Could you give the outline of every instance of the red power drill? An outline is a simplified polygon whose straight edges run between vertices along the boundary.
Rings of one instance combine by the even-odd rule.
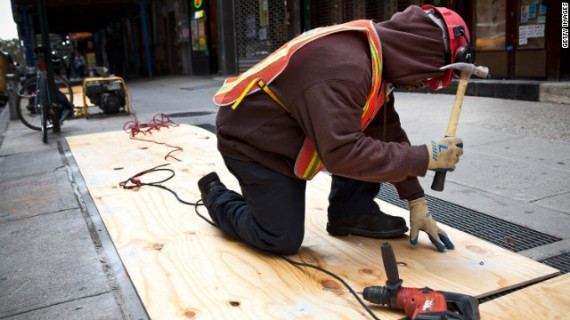
[[[376,286],[366,287],[363,291],[363,296],[367,301],[397,309],[404,310],[405,314],[412,320],[479,320],[478,300],[471,296],[450,292],[436,291],[427,287],[423,288],[412,288],[402,287],[403,280],[399,279],[399,275],[394,252],[390,243],[384,242],[381,248],[382,257],[387,277],[386,286]]]

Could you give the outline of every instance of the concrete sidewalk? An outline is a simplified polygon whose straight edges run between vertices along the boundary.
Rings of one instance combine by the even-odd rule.
[[[89,119],[76,119],[65,122],[60,136],[50,134],[48,145],[41,143],[41,134],[25,127],[17,120],[11,120],[5,107],[0,117],[0,254],[0,319],[148,319],[147,315],[121,264],[113,245],[82,181],[74,161],[63,140],[67,136],[106,131],[120,131],[130,116],[95,116]],[[554,243],[534,248],[521,253],[538,260],[570,252],[570,105],[473,97],[466,97],[458,133],[465,141],[465,153],[456,171],[449,174],[445,192],[435,193],[429,190],[430,177],[421,180],[429,195],[563,239]],[[128,82],[131,100],[140,121],[148,121],[156,112],[170,113],[176,122],[213,127],[216,109],[210,99],[222,82],[210,77],[184,77],[180,76]],[[421,144],[432,138],[443,136],[454,96],[397,92],[396,108],[400,114],[402,123],[414,144]]]
[[[131,284],[96,210],[84,186],[74,178],[80,176],[70,154],[65,148],[65,136],[112,130],[121,130],[124,123],[132,118],[126,115],[106,116],[96,115],[97,109],[91,110],[95,115],[89,119],[70,120],[63,125],[61,135],[49,135],[49,144],[42,144],[40,132],[30,130],[18,120],[9,120],[9,108],[5,107],[0,118],[0,257],[0,319],[148,319],[147,315]],[[147,121],[155,113],[184,111],[193,95],[190,90],[181,90],[209,84],[218,86],[220,82],[197,77],[185,80],[164,78],[159,81],[134,81],[133,85],[140,94],[131,92],[133,104],[138,112],[139,119]],[[175,86],[175,92],[162,92],[165,86]],[[149,87],[155,90],[148,95]]]
[[[0,319],[128,319],[123,308],[124,302],[113,273],[109,268],[108,257],[102,247],[89,214],[81,204],[70,176],[70,169],[54,137],[48,145],[43,145],[40,140],[40,133],[29,130],[15,120],[9,122],[7,112],[3,112],[0,122],[4,140],[0,148],[0,255],[0,289],[3,293],[0,298]]]

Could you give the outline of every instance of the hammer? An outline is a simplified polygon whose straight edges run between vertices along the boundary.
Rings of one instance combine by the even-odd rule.
[[[468,82],[472,75],[483,78],[487,77],[489,71],[487,67],[481,66],[476,66],[473,64],[460,62],[447,65],[440,68],[440,70],[456,69],[461,71],[460,77],[457,89],[452,111],[445,137],[451,137],[455,136],[457,128],[462,105]],[[446,175],[446,171],[437,171],[435,174],[431,187],[432,190],[437,191],[443,191]]]

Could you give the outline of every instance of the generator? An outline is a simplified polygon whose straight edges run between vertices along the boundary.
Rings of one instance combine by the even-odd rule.
[[[121,112],[129,112],[127,90],[123,79],[119,77],[99,77],[97,78],[86,78],[83,83],[84,101],[85,111],[87,108],[86,97],[88,97],[90,102],[101,109],[106,114],[115,114]]]

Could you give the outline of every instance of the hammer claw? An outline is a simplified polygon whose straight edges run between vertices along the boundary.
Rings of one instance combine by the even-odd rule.
[[[485,78],[487,77],[489,71],[487,67],[483,66],[475,66],[474,64],[466,63],[458,62],[460,63],[455,63],[444,66],[439,69],[442,70],[455,69],[461,71],[462,74],[468,74],[469,76],[474,75],[478,77]]]

